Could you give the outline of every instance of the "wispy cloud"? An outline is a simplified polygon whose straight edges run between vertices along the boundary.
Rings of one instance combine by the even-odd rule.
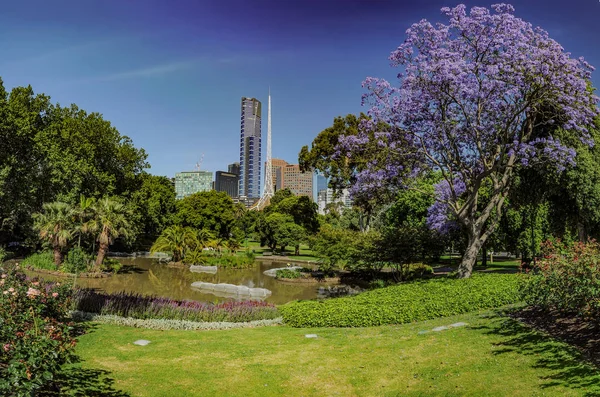
[[[99,77],[93,80],[104,81],[111,81],[128,79],[156,77],[188,69],[197,64],[198,60],[192,60],[188,61],[183,61],[151,66],[122,72],[119,72]]]

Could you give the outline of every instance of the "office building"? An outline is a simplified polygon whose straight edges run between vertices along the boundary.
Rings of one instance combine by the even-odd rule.
[[[240,164],[239,162],[235,162],[233,163],[228,165],[228,172],[239,176],[240,174]]]
[[[317,202],[318,208],[318,212],[321,214],[326,214],[326,209],[328,204],[338,203],[340,211],[346,208],[350,208],[352,205],[352,201],[348,189],[344,189],[339,192],[334,192],[334,190],[330,188],[325,189],[327,190],[321,190],[318,194],[318,198]]]
[[[250,98],[242,97],[241,104],[241,121],[240,144],[239,185],[238,193],[240,197],[251,199],[260,198],[261,192],[261,131],[261,102],[254,98]]]
[[[222,171],[217,171],[215,175],[215,190],[221,192],[226,192],[229,196],[233,198],[238,197],[238,175],[233,173]]]
[[[208,171],[191,171],[185,172],[176,173],[175,180],[176,199],[181,199],[197,192],[210,191],[212,188],[212,173]]]
[[[289,164],[285,161],[280,159],[271,159],[272,167],[273,183],[275,191],[287,188],[296,195],[303,195],[313,198],[313,172],[301,172],[298,164]]]

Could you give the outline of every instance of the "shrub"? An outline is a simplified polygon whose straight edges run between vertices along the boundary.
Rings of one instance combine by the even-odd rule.
[[[128,318],[111,315],[102,315],[75,311],[72,316],[78,321],[92,321],[100,323],[141,328],[160,330],[217,330],[241,328],[251,328],[277,325],[281,324],[281,318],[262,320],[255,320],[247,322],[201,322],[182,320],[156,319],[138,319],[127,317]]]
[[[7,272],[0,271],[0,395],[21,396],[37,395],[37,391],[52,382],[62,365],[71,360],[75,340],[70,333],[71,325],[67,321],[67,315],[70,304],[70,290],[68,286],[28,279],[25,275],[12,269]]]
[[[179,301],[171,299],[128,293],[106,294],[84,289],[75,292],[73,308],[80,311],[105,315],[114,315],[122,317],[129,317],[139,319],[161,319],[195,321],[212,322],[244,322],[267,319],[273,319],[278,317],[277,308],[272,304],[260,301],[227,302],[216,304],[192,301]]]
[[[407,323],[464,313],[481,309],[486,309],[519,302],[521,297],[519,289],[522,280],[518,275],[475,275],[468,279],[459,279],[441,278],[402,284],[368,291],[352,297],[346,297],[315,301],[295,301],[279,307],[285,324],[295,327],[357,327]]]
[[[22,261],[22,266],[30,267],[35,269],[54,270],[58,270],[54,262],[53,253],[48,251],[39,253],[35,253],[29,256]]]
[[[302,273],[300,271],[293,269],[280,269],[276,271],[276,278],[296,279],[302,277]]]
[[[533,276],[529,278],[523,289],[525,299],[528,304],[537,306],[547,310],[557,310],[566,314],[576,314],[583,317],[598,320],[600,313],[600,244],[593,240],[586,244],[582,243],[566,244],[558,240],[556,241],[546,241],[541,247],[543,259],[536,264]]]
[[[123,264],[117,260],[112,258],[105,258],[100,268],[102,271],[107,272],[117,273],[123,268]]]
[[[5,248],[0,246],[0,264],[2,264],[7,258],[8,260],[8,253]]]
[[[89,267],[92,257],[79,247],[75,247],[68,252],[65,262],[62,265],[62,271],[69,273],[73,273],[78,274],[87,271]]]

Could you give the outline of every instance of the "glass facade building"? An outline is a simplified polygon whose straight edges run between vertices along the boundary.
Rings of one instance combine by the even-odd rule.
[[[187,172],[176,173],[175,180],[176,199],[181,199],[195,193],[212,190],[212,186],[213,176],[212,172],[206,171],[191,171]]]
[[[238,192],[239,196],[249,198],[259,198],[261,194],[261,152],[262,148],[261,143],[261,102],[254,98],[250,98],[242,97],[241,104],[241,121],[240,144],[240,156],[239,187]]]

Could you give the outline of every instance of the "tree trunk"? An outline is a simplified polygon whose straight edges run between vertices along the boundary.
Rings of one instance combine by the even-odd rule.
[[[483,244],[482,247],[481,251],[482,253],[482,262],[481,266],[484,268],[488,267],[487,266],[487,248],[486,244]]]
[[[471,276],[472,272],[477,260],[477,256],[482,246],[485,242],[482,237],[479,236],[480,233],[474,233],[472,236],[469,232],[468,244],[460,264],[458,268],[458,278],[467,278]]]
[[[102,264],[105,256],[109,249],[109,248],[108,244],[102,243],[100,243],[95,265],[98,269]]]
[[[295,255],[298,256],[300,255],[300,250],[299,245],[296,245],[295,248]]]
[[[54,262],[57,266],[57,267],[61,265],[63,261],[63,257],[61,249],[57,247],[53,248]]]

